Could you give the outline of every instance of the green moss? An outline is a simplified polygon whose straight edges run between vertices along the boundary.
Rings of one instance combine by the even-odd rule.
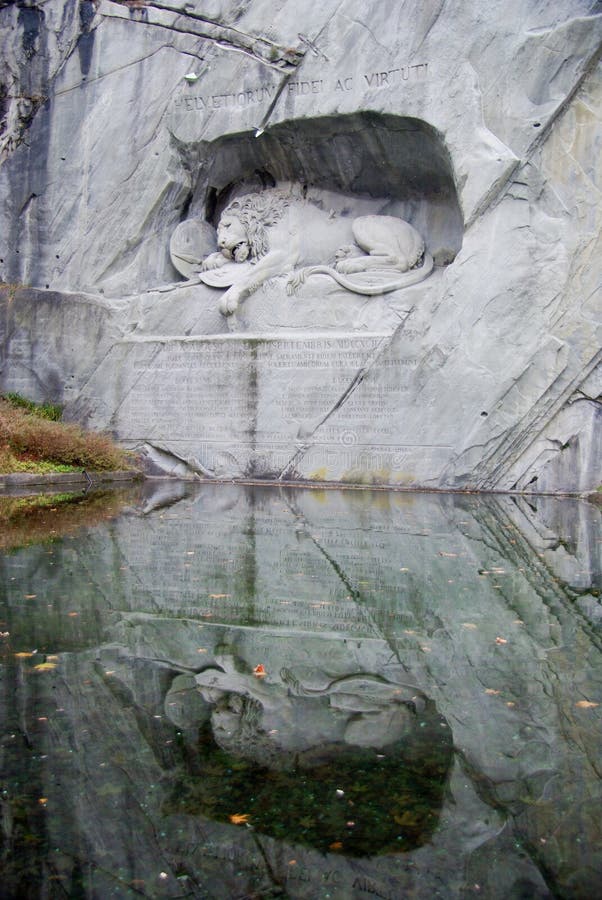
[[[37,403],[26,398],[16,393],[7,393],[2,397],[14,408],[22,409],[39,417],[53,421],[60,421],[62,416],[63,408],[59,404],[41,403]]]
[[[81,471],[81,467],[56,462],[49,460],[41,460],[37,461],[33,460],[20,459],[9,453],[4,453],[0,455],[0,472],[39,474],[68,473]]]

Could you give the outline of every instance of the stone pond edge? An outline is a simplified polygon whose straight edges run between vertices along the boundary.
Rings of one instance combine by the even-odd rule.
[[[391,491],[399,493],[422,493],[467,494],[474,495],[489,494],[533,497],[542,496],[583,499],[602,507],[602,492],[539,492],[445,489],[429,487],[411,487],[383,484],[357,484],[338,482],[282,481],[242,479],[203,479],[198,476],[186,478],[176,478],[170,475],[150,475],[137,470],[126,471],[51,473],[42,474],[32,473],[9,473],[0,475],[0,496],[5,489],[15,487],[67,485],[90,487],[102,484],[123,483],[138,481],[156,482],[161,481],[182,480],[200,484],[231,484],[252,485],[265,487],[298,488],[317,490]]]

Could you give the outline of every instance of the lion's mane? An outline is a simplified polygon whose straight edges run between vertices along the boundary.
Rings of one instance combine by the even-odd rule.
[[[245,228],[249,242],[250,256],[255,259],[259,259],[267,254],[269,247],[267,236],[267,228],[275,224],[281,219],[289,205],[291,197],[283,191],[277,190],[251,194],[231,202],[222,213],[223,217],[229,216],[238,218]]]

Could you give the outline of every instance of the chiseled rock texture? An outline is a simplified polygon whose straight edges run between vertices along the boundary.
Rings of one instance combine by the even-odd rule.
[[[595,0],[558,0],[554,3],[330,0],[301,7],[292,0],[213,0],[209,2],[50,0],[0,8],[0,167],[1,389],[65,403],[72,419],[111,431],[162,471],[213,478],[301,479],[487,490],[584,491],[600,481],[600,128],[602,15]],[[179,222],[195,217],[215,223],[232,196],[290,183],[315,190],[337,215],[365,207],[408,219],[421,232],[436,262],[433,274],[419,285],[372,299],[350,295],[320,275],[308,280],[294,297],[286,295],[286,275],[273,278],[249,297],[235,318],[219,313],[220,290],[182,280],[170,261],[169,240]]]

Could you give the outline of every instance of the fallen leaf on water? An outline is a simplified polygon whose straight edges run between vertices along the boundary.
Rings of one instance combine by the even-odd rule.
[[[197,653],[206,653],[207,651],[207,649],[205,648],[197,648]]]
[[[329,845],[329,849],[334,850],[338,850],[342,849],[343,845],[343,843],[339,841],[335,841]]]
[[[46,662],[34,666],[34,671],[48,671],[52,670],[56,668],[56,663]]]
[[[251,814],[234,814],[229,816],[231,822],[236,825],[246,824]]]
[[[501,693],[500,690],[490,689],[486,689],[485,692],[486,694],[491,695],[498,695]]]
[[[76,612],[72,612],[74,611],[68,613],[69,618],[70,617],[77,617],[79,614]]]
[[[288,865],[296,865],[297,863],[298,862],[294,859],[292,859],[288,861]]]
[[[220,593],[216,594],[209,594],[209,598],[212,599],[219,599],[228,598],[232,595],[225,593]]]
[[[36,598],[37,595],[35,594],[26,594],[24,595],[25,599],[32,599]]]
[[[399,814],[394,814],[393,817],[394,820],[398,825],[406,827],[409,826],[415,826],[417,821],[416,814],[408,810],[407,810]]]
[[[264,666],[261,664],[259,664],[254,667],[253,674],[257,677],[263,677],[266,675],[266,671]]]
[[[44,797],[42,797],[38,799],[38,803],[43,806],[46,806],[48,802],[48,798]]]
[[[513,707],[516,705],[515,702],[511,701],[509,701],[506,703],[507,707]]]
[[[596,707],[599,705],[597,702],[593,702],[584,700],[576,702],[576,706],[580,708],[587,709]]]
[[[469,629],[477,629],[478,626],[476,624],[468,622],[462,622],[462,627]]]
[[[502,645],[507,644],[508,641],[505,639],[501,637],[496,637],[495,642],[498,644]]]
[[[406,634],[411,635],[415,635],[416,633],[416,631],[411,629],[404,629],[403,633]]]
[[[520,619],[515,619],[514,621],[513,619],[513,624],[522,625],[524,625],[524,621]]]
[[[23,651],[24,652],[18,652],[13,655],[17,658],[28,658],[33,656],[35,654],[31,651],[27,652]]]

